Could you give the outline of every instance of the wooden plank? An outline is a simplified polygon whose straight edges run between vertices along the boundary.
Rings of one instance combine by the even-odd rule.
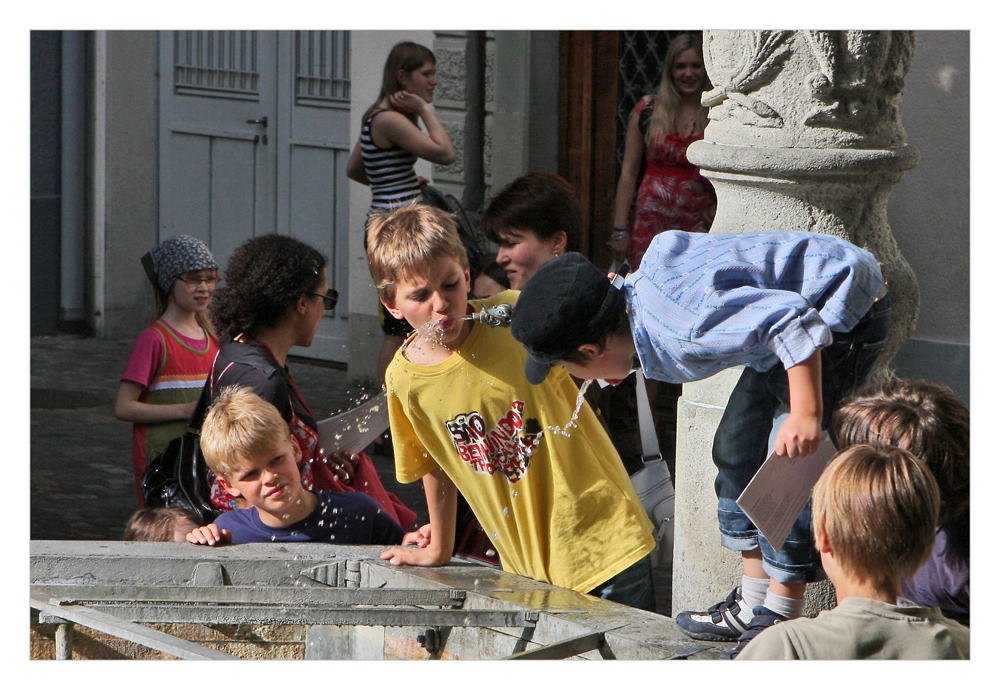
[[[79,605],[60,605],[32,597],[29,605],[46,615],[52,616],[136,643],[187,660],[233,660],[237,657],[128,621]]]

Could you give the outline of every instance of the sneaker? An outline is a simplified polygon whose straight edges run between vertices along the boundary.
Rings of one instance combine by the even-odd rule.
[[[695,612],[687,611],[679,613],[675,618],[675,622],[685,634],[695,639],[713,641],[736,641],[749,627],[753,614],[743,601],[740,587],[736,587],[723,602],[714,605],[705,612]]]
[[[763,606],[758,606],[753,609],[754,616],[751,620],[747,630],[739,636],[738,643],[733,649],[723,652],[719,658],[731,660],[735,658],[746,646],[755,637],[761,632],[767,628],[775,624],[789,619],[779,614],[778,614]]]

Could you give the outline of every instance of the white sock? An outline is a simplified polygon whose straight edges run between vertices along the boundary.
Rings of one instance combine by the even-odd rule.
[[[757,606],[764,605],[765,597],[768,590],[769,578],[755,578],[743,575],[741,583],[741,595],[748,615],[752,615],[753,608]]]
[[[801,617],[804,606],[804,599],[797,599],[780,596],[769,590],[767,590],[763,605],[775,613],[789,619]]]

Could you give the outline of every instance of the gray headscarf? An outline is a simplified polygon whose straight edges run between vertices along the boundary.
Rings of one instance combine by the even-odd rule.
[[[217,269],[218,265],[205,243],[191,236],[181,235],[165,240],[142,257],[142,263],[151,282],[162,290],[164,294],[169,294],[174,281],[182,274],[207,269]]]

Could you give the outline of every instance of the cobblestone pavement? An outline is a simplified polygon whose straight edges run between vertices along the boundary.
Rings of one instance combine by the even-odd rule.
[[[119,540],[126,521],[138,506],[131,464],[131,425],[114,418],[113,406],[119,383],[133,344],[132,340],[108,340],[63,335],[31,338],[30,481],[30,539]],[[349,385],[344,369],[309,360],[291,359],[288,366],[308,404],[318,417],[348,409],[363,391]],[[391,457],[375,454],[368,448],[384,485],[426,521],[427,511],[421,483],[401,484],[396,481]],[[656,569],[655,574],[658,612],[670,615],[670,569]]]

